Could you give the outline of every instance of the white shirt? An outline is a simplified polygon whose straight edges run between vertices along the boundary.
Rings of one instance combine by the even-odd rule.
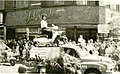
[[[82,43],[83,42],[83,38],[78,38],[78,42]]]
[[[43,28],[47,27],[47,21],[43,20],[41,22],[41,28]]]

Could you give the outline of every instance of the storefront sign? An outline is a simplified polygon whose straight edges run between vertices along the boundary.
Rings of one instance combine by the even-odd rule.
[[[6,16],[6,26],[9,26],[26,25],[24,26],[29,25],[34,25],[32,26],[38,25],[40,24],[41,18],[42,13],[46,13],[47,15],[47,21],[49,24],[53,24],[60,25],[55,23],[66,23],[64,24],[69,23],[67,24],[72,23],[94,23],[92,24],[100,22],[99,21],[99,10],[98,12],[99,8],[97,7],[89,7],[89,10],[87,10],[88,8],[88,6],[71,6],[69,7],[56,7],[44,8],[36,9],[26,10],[28,9],[24,10],[16,11],[12,12],[8,12]],[[97,14],[94,14],[95,13]]]
[[[105,24],[98,24],[98,33],[109,33],[109,25]]]

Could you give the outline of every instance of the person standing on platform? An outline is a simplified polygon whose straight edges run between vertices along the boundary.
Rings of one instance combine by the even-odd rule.
[[[52,38],[52,31],[47,30],[49,29],[48,26],[47,20],[47,16],[44,12],[44,14],[42,14],[42,19],[40,25],[41,23],[42,33],[43,34],[48,35],[48,38]]]

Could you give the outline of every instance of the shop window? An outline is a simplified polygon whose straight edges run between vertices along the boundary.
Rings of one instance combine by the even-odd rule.
[[[4,33],[4,27],[0,27],[0,35],[3,35]]]
[[[36,27],[34,28],[29,28],[31,34],[32,33],[38,33],[38,28]]]

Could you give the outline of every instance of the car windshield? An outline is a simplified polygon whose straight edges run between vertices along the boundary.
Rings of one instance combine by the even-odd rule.
[[[78,46],[77,51],[81,57],[88,56],[86,55],[90,55],[90,53],[84,49],[82,49],[79,47]]]

